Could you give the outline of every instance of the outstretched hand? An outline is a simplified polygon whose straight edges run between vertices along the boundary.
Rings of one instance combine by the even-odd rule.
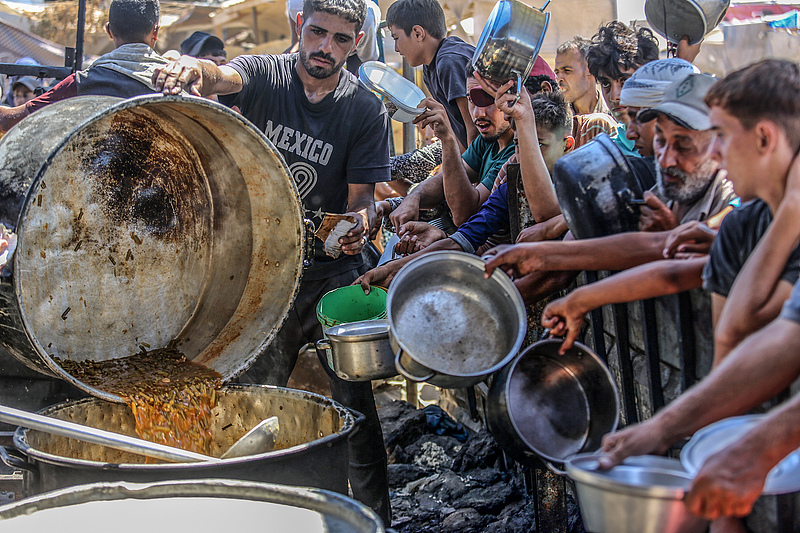
[[[443,239],[447,236],[444,231],[426,222],[415,221],[411,221],[404,224],[398,229],[397,234],[400,240],[395,247],[394,252],[400,255],[408,255],[414,253],[423,249],[437,241]]]
[[[548,305],[543,312],[541,322],[542,326],[549,329],[551,334],[555,336],[563,336],[564,340],[559,349],[559,354],[564,355],[574,344],[582,328],[586,314],[589,311],[582,309],[579,305],[575,304],[574,299],[568,296],[555,300]]]
[[[642,423],[630,426],[620,431],[603,436],[599,462],[600,468],[609,469],[622,463],[626,457],[650,454],[663,454],[671,444],[662,434],[660,423],[657,416]]]
[[[202,96],[203,81],[202,78],[202,67],[199,59],[189,56],[183,55],[177,61],[173,61],[162,67],[156,68],[152,78],[152,82],[156,91],[160,91],[166,95],[175,95],[184,90],[197,96]]]
[[[692,221],[681,225],[671,231],[667,238],[666,245],[663,251],[663,257],[667,259],[684,259],[697,254],[708,254],[717,232],[711,229],[703,223],[696,221]]]
[[[485,264],[485,277],[488,279],[493,273],[495,269],[500,268],[508,275],[514,279],[522,277],[533,272],[539,271],[542,264],[541,260],[537,255],[537,243],[523,243],[525,244],[507,245],[501,245],[489,251],[488,255],[492,255],[491,259]]]

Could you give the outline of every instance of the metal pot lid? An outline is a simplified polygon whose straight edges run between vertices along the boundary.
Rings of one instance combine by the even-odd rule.
[[[389,334],[389,324],[387,319],[381,320],[368,320],[343,324],[331,327],[325,330],[325,335],[335,341],[346,341],[350,342],[357,341],[364,341],[388,338]]]
[[[681,499],[690,487],[694,475],[685,471],[678,460],[655,456],[642,456],[626,458],[622,464],[608,470],[599,470],[598,454],[581,454],[569,459],[565,462],[568,476],[576,482],[586,484],[600,489],[614,492],[666,499]]]
[[[709,457],[738,441],[750,430],[764,419],[765,415],[759,414],[749,415],[727,418],[698,430],[682,450],[680,460],[685,469],[693,476],[697,474]],[[766,479],[763,494],[784,494],[800,491],[800,448],[788,455],[770,471]]]

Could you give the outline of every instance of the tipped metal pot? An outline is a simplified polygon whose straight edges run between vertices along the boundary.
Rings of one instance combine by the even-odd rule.
[[[645,14],[648,22],[654,31],[669,41],[678,44],[684,36],[688,37],[690,44],[697,44],[722,21],[730,4],[730,0],[645,0]]]

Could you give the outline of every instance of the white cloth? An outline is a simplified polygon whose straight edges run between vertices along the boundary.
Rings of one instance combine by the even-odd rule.
[[[648,108],[654,107],[662,102],[666,88],[672,84],[682,80],[691,74],[700,72],[696,66],[682,59],[674,58],[669,58],[648,63],[636,70],[631,77],[624,83],[620,98],[620,104],[624,106]]]

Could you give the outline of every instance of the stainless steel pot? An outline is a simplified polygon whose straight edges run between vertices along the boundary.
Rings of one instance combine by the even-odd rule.
[[[144,531],[152,533],[171,533],[177,531],[241,531],[266,530],[276,533],[320,533],[345,531],[355,533],[383,533],[385,529],[377,515],[365,506],[349,498],[329,491],[232,480],[204,479],[188,481],[172,481],[147,484],[107,483],[83,485],[37,496],[4,506],[0,512],[0,522],[4,530],[33,531],[58,531],[64,533],[106,533],[110,531]]]
[[[281,428],[273,451],[257,455],[205,463],[145,464],[142,456],[24,428],[18,428],[14,435],[15,450],[11,448],[0,448],[5,463],[23,472],[23,491],[28,496],[66,487],[103,481],[148,482],[183,479],[216,478],[236,479],[320,488],[347,494],[348,440],[362,416],[357,420],[351,412],[333,400],[308,392],[262,385],[228,385],[220,391],[212,422],[215,437],[210,455],[218,457],[249,429],[265,418],[278,416]],[[128,435],[135,436],[135,425],[132,413],[126,405],[92,398],[55,405],[42,410],[39,414]]]
[[[18,235],[17,249],[0,273],[0,343],[17,358],[38,372],[61,378],[98,397],[120,402],[120,397],[87,386],[64,371],[52,358],[99,361],[136,354],[143,348],[164,348],[172,339],[188,358],[218,371],[227,380],[247,368],[276,335],[294,300],[303,267],[304,229],[300,200],[293,180],[282,158],[262,133],[240,115],[219,104],[202,98],[149,95],[126,100],[104,96],[76,97],[52,105],[24,119],[0,139],[0,222]]]
[[[401,269],[390,285],[387,302],[390,341],[396,354],[395,365],[398,372],[412,381],[425,381],[442,388],[461,388],[474,385],[501,368],[514,357],[522,344],[526,328],[526,314],[522,299],[513,283],[504,273],[498,270],[488,279],[484,278],[484,261],[475,256],[461,252],[438,251],[426,254],[410,262]]]
[[[584,345],[577,343],[564,355],[559,355],[558,351],[562,343],[562,339],[546,339],[531,345],[493,377],[487,404],[487,426],[502,448],[518,461],[525,463],[535,456],[559,463],[576,454],[600,449],[602,436],[617,429],[619,413],[619,398],[613,379],[605,364]]]
[[[389,326],[387,320],[369,320],[343,324],[325,329],[325,334],[327,338],[317,341],[316,346],[317,350],[324,350],[330,366],[339,377],[348,381],[368,381],[376,379],[383,379],[397,375],[394,364],[394,354],[389,339]]]
[[[575,483],[584,527],[590,533],[701,533],[706,531],[708,522],[691,514],[682,501],[693,479],[682,467],[679,460],[653,456],[628,457],[622,465],[609,470],[598,470],[597,456],[592,455],[580,455],[566,461],[567,474]]]
[[[646,18],[652,29],[670,42],[679,43],[684,36],[688,36],[690,44],[697,44],[722,21],[730,4],[730,0],[645,0],[645,12]]]
[[[523,82],[527,79],[541,47],[549,24],[550,14],[544,11],[549,1],[540,9],[533,8],[517,0],[500,0],[493,9],[482,32],[475,50],[472,63],[481,75],[498,83],[504,83],[515,77]]]

